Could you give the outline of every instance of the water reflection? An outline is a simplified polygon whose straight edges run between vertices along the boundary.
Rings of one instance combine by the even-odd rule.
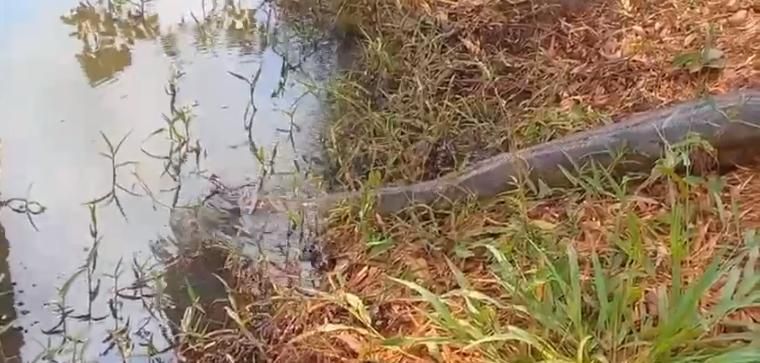
[[[221,8],[215,6],[208,12],[204,10],[201,18],[192,13],[190,14],[195,25],[194,33],[196,41],[195,44],[199,49],[214,49],[221,42],[226,42],[229,47],[240,49],[241,54],[251,54],[262,49],[257,50],[254,45],[257,41],[257,31],[251,31],[256,29],[256,19],[257,9],[248,8],[244,8],[237,5],[232,1],[227,1],[225,5]],[[262,32],[263,36],[267,34]]]
[[[158,15],[148,15],[130,10],[121,11],[111,10],[101,5],[93,5],[85,3],[81,3],[68,14],[60,18],[65,24],[75,27],[75,31],[70,35],[82,41],[82,51],[75,55],[91,86],[96,86],[109,79],[132,64],[132,57],[130,47],[134,45],[136,40],[155,39],[159,33],[159,22]]]
[[[15,306],[16,304],[14,285],[9,266],[9,260],[10,245],[6,237],[4,227],[0,224],[0,275],[2,278],[0,280],[0,331],[5,330],[0,333],[0,362],[7,363],[22,362],[21,355],[21,348],[24,344],[24,338],[21,330],[17,329],[14,325],[14,321],[18,316]]]
[[[132,64],[132,49],[137,41],[159,39],[167,56],[174,57],[179,55],[176,33],[170,30],[162,32],[158,14],[151,14],[146,10],[145,1],[134,6],[130,3],[117,7],[110,1],[105,2],[101,0],[97,4],[81,3],[67,14],[60,17],[62,21],[75,29],[70,35],[81,41],[82,45],[81,51],[75,55],[91,86],[97,86],[109,80]],[[260,53],[266,47],[271,17],[267,16],[260,26],[257,26],[257,8],[242,7],[234,1],[228,0],[220,8],[215,1],[210,10],[206,10],[204,5],[200,16],[190,12],[195,48],[206,51],[215,51],[221,43],[225,43],[226,47],[239,49],[241,55]],[[179,28],[187,28],[188,24],[184,19]]]

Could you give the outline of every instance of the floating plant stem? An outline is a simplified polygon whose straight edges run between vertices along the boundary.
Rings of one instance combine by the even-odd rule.
[[[32,187],[31,184],[27,190],[27,198],[11,198],[3,200],[0,200],[0,209],[6,207],[16,213],[24,214],[32,227],[37,231],[39,231],[32,217],[45,213],[46,207],[36,201],[33,201],[28,199]]]
[[[139,197],[140,195],[132,191],[121,185],[118,181],[118,170],[126,166],[138,164],[133,161],[121,162],[117,161],[117,155],[131,131],[126,134],[114,145],[108,137],[101,131],[100,134],[108,148],[107,154],[102,152],[99,154],[108,159],[111,164],[111,183],[110,190],[100,197],[96,198],[85,203],[85,204],[92,205],[103,203],[107,206],[114,202],[123,217],[127,219],[125,211],[117,193],[118,189],[130,195]]]
[[[227,71],[230,75],[246,83],[249,88],[249,99],[243,115],[243,121],[244,129],[247,134],[247,138],[249,145],[249,149],[256,157],[258,153],[259,148],[253,139],[252,130],[253,123],[258,109],[255,100],[255,94],[256,86],[262,73],[262,67],[260,66],[254,74],[249,79],[235,72]],[[257,157],[260,162],[262,160]]]
[[[165,134],[169,142],[167,151],[165,155],[161,155],[150,152],[141,146],[141,151],[149,157],[164,161],[164,169],[161,175],[167,175],[175,182],[175,186],[167,190],[173,193],[171,207],[176,207],[182,187],[181,180],[184,166],[191,157],[195,158],[196,170],[200,171],[200,160],[204,152],[199,140],[192,140],[190,126],[194,117],[189,106],[178,107],[177,102],[179,91],[178,81],[185,73],[175,69],[165,90],[169,98],[170,115],[162,115],[167,125],[152,132],[144,141],[160,134]],[[155,202],[157,200],[152,192],[147,191],[147,185],[141,181],[142,186]]]
[[[74,317],[82,320],[97,321],[105,319],[107,316],[97,317],[93,317],[93,303],[100,291],[101,281],[99,278],[94,282],[94,276],[97,266],[99,248],[101,241],[101,237],[98,232],[97,213],[97,206],[94,204],[88,204],[91,221],[89,231],[92,242],[85,265],[80,268],[85,269],[88,290],[87,309],[87,314]]]

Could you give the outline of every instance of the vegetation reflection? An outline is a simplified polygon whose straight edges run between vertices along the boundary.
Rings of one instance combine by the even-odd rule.
[[[141,41],[158,39],[165,54],[171,57],[179,56],[179,51],[177,34],[171,31],[162,31],[158,14],[152,13],[149,5],[151,1],[131,2],[102,0],[94,4],[84,1],[60,18],[65,23],[75,29],[70,35],[81,41],[82,47],[80,52],[75,55],[90,85],[94,87],[108,81],[132,64],[132,49],[136,42]],[[268,30],[268,23],[256,28],[255,16],[257,9],[243,7],[233,1],[227,1],[221,6],[215,3],[207,10],[204,2],[201,14],[197,15],[191,12],[193,44],[199,50],[210,51],[220,46],[239,49],[242,54],[251,54],[262,50],[256,48],[256,44],[265,44]],[[185,28],[187,24],[183,22],[181,28]]]
[[[81,3],[68,14],[61,17],[61,21],[76,28],[71,35],[82,42],[82,49],[76,56],[88,81],[92,86],[96,86],[110,79],[117,73],[124,70],[132,64],[131,48],[137,40],[155,39],[159,34],[159,22],[158,15],[148,15],[133,7],[114,7],[109,0],[107,7],[101,2],[97,5],[86,3]]]

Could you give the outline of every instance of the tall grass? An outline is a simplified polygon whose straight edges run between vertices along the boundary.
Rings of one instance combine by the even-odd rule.
[[[638,210],[633,201],[644,196],[640,191],[642,178],[636,184],[614,178],[606,170],[593,167],[581,174],[568,173],[576,182],[575,194],[592,202],[619,205],[624,214],[613,217],[612,227],[603,237],[612,245],[587,248],[580,255],[572,237],[578,232],[573,220],[561,221],[561,225],[548,227],[540,234],[531,232],[531,221],[527,214],[518,213],[507,235],[480,241],[470,249],[486,251],[489,276],[468,276],[458,268],[468,260],[460,258],[447,262],[458,288],[443,294],[435,294],[418,283],[394,278],[390,279],[408,288],[426,303],[427,317],[436,325],[438,336],[397,339],[392,343],[408,348],[421,343],[452,347],[463,352],[474,352],[486,361],[501,362],[760,362],[760,339],[757,322],[736,317],[737,312],[757,307],[760,302],[759,240],[754,229],[735,231],[733,221],[723,218],[731,212],[719,203],[712,204],[708,219],[719,221],[718,247],[705,256],[695,246],[697,224],[706,220],[694,210],[698,199],[710,196],[697,192],[705,189],[715,193],[715,176],[709,179],[691,176],[688,156],[693,147],[701,145],[696,139],[672,147],[644,184],[657,184],[669,191],[656,217]],[[534,199],[525,194],[529,188],[506,198],[521,211]],[[468,278],[485,279],[498,288],[480,291],[474,288]],[[674,172],[685,165],[686,174]],[[658,254],[651,250],[656,247],[662,249]]]

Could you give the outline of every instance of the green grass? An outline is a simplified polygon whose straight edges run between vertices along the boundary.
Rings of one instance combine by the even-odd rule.
[[[575,206],[584,201],[609,205],[619,203],[622,214],[613,217],[613,228],[604,237],[611,245],[579,255],[573,242],[581,231],[576,220],[569,218],[556,225],[545,222],[537,224],[527,216],[530,205],[541,202],[527,188],[502,198],[510,206],[510,226],[500,229],[497,235],[470,245],[469,250],[485,250],[488,276],[468,276],[459,269],[468,258],[446,260],[457,287],[437,295],[416,282],[392,278],[426,303],[427,318],[437,327],[437,336],[396,338],[391,343],[408,348],[420,343],[454,347],[464,352],[475,352],[483,361],[498,362],[760,362],[760,325],[749,320],[732,318],[730,314],[760,305],[759,239],[756,230],[736,231],[735,221],[725,218],[732,206],[722,202],[712,204],[707,218],[718,222],[722,231],[719,247],[710,255],[700,257],[694,247],[697,226],[706,220],[694,209],[698,199],[720,194],[715,188],[717,177],[702,179],[691,176],[688,164],[684,175],[674,171],[688,162],[687,153],[700,142],[692,140],[675,146],[653,171],[646,183],[660,185],[669,191],[656,215],[647,215],[632,204],[643,180],[615,179],[607,170],[596,167],[586,168],[579,174],[571,171],[577,187],[561,192],[574,201],[567,206]],[[470,283],[471,278],[490,281],[490,289],[480,292]],[[709,263],[694,267],[693,258],[705,258]],[[652,247],[653,238],[662,244]],[[653,253],[655,247],[667,250]]]
[[[457,204],[446,210],[421,209],[394,216],[373,216],[371,192],[380,179],[374,174],[358,207],[334,214],[326,248],[343,248],[345,261],[324,277],[322,290],[276,288],[267,296],[252,296],[246,286],[262,282],[239,280],[232,286],[233,305],[233,317],[224,333],[193,337],[195,348],[235,340],[235,347],[268,346],[268,357],[336,360],[340,357],[380,361],[557,362],[752,362],[760,360],[760,326],[742,313],[760,305],[760,237],[755,230],[742,228],[740,204],[725,192],[737,182],[725,176],[698,177],[692,174],[691,151],[705,146],[698,138],[668,147],[669,152],[648,175],[613,176],[610,169],[591,164],[566,171],[574,185],[567,189],[546,190],[529,184],[489,202]],[[714,249],[705,249],[700,227],[710,223]],[[425,260],[423,272],[408,263],[415,258]],[[220,356],[226,351],[210,349],[203,353]],[[595,243],[584,237],[588,232],[599,238]],[[244,267],[233,276],[246,276]],[[265,320],[267,331],[256,329]],[[390,319],[383,309],[393,310]]]
[[[460,289],[439,296],[410,281],[393,280],[410,288],[431,305],[429,318],[440,327],[441,336],[424,338],[437,344],[450,344],[466,350],[478,350],[487,361],[508,362],[725,362],[753,362],[760,359],[758,327],[745,322],[739,332],[715,332],[728,314],[760,303],[759,279],[756,264],[760,249],[754,234],[741,245],[739,255],[724,262],[717,256],[700,278],[689,283],[673,280],[670,285],[658,288],[655,296],[657,312],[639,316],[635,312],[644,292],[639,286],[648,275],[641,269],[601,259],[595,253],[592,257],[593,271],[589,281],[580,274],[578,255],[572,246],[568,246],[563,258],[551,258],[537,245],[531,252],[537,257],[536,266],[528,270],[520,267],[515,259],[493,245],[483,246],[490,252],[493,265],[491,269],[501,288],[501,296],[492,296],[472,290],[463,274],[452,265]],[[704,311],[699,310],[700,298],[713,288],[720,288],[720,299],[716,305]],[[454,295],[463,298],[467,307],[456,317],[449,304]],[[504,324],[495,319],[498,311],[514,314],[520,325]],[[404,339],[403,343],[418,342],[412,339]],[[674,221],[672,229],[682,225]]]

